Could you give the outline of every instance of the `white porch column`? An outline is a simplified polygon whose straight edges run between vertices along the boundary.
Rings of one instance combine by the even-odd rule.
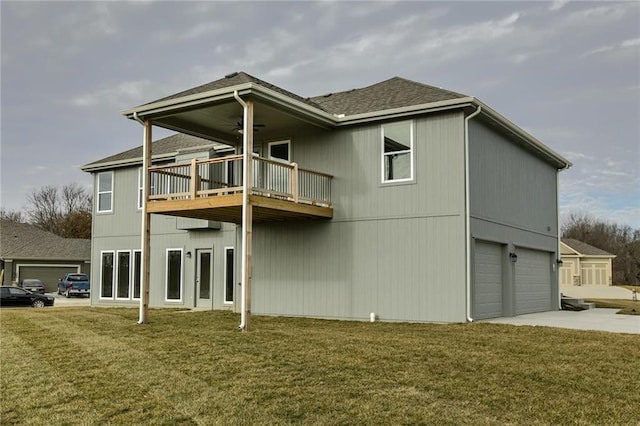
[[[242,314],[243,320],[241,326],[243,332],[248,331],[251,312],[251,263],[252,241],[252,207],[249,198],[253,184],[252,170],[253,144],[253,121],[254,105],[252,101],[246,101],[246,106],[244,109],[243,132],[243,196],[242,231],[242,279],[241,283],[242,297]]]
[[[144,122],[142,178],[142,194],[141,247],[141,288],[138,324],[148,324],[149,292],[150,264],[150,237],[151,233],[150,226],[150,215],[147,211],[147,205],[150,189],[150,178],[148,169],[151,164],[152,148],[152,122],[146,119]]]

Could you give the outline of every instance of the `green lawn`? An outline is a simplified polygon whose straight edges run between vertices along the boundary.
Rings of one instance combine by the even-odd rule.
[[[114,308],[45,308],[0,311],[1,385],[1,424],[294,424],[463,424],[638,424],[640,420],[640,388],[637,369],[640,352],[640,339],[637,335],[478,323],[470,324],[433,324],[371,323],[264,317],[253,317],[251,333],[237,332],[238,315],[221,312],[150,311],[151,325],[136,325],[137,310]]]

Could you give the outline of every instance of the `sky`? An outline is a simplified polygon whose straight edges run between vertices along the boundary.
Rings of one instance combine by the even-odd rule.
[[[360,1],[286,2],[28,2],[0,1],[1,28],[0,145],[0,207],[10,211],[23,210],[29,193],[46,185],[62,186],[74,182],[91,189],[90,174],[81,171],[80,166],[142,144],[142,127],[121,115],[121,111],[217,79],[235,71],[243,71],[305,97],[366,86],[396,76],[475,96],[575,164],[560,176],[561,219],[574,212],[640,229],[640,2],[511,2],[507,1],[431,2],[364,2]],[[171,134],[155,128],[154,138]]]

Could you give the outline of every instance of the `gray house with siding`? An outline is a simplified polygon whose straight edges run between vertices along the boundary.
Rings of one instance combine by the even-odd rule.
[[[64,238],[27,223],[18,223],[0,218],[0,268],[2,279],[1,284],[5,285],[16,284],[27,278],[33,278],[40,279],[45,285],[45,291],[52,292],[57,291],[58,280],[67,273],[90,273],[91,245],[91,240],[87,239]]]
[[[476,98],[396,77],[364,88],[309,98],[302,97],[242,72],[123,112],[143,126],[143,146],[85,165],[82,169],[93,174],[95,184],[92,259],[92,305],[139,305],[141,322],[146,322],[147,307],[201,307],[242,312],[241,327],[247,328],[250,313],[364,320],[374,315],[379,320],[457,322],[559,309],[558,172],[571,166],[568,161]],[[174,135],[151,143],[153,126],[178,132]]]

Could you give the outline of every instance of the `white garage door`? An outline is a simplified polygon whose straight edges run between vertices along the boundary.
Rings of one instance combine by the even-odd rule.
[[[60,266],[22,266],[19,270],[20,281],[27,278],[33,278],[40,279],[45,285],[45,292],[53,292],[57,291],[58,280],[67,273],[73,273],[78,272],[78,267]]]
[[[476,241],[475,246],[474,277],[474,290],[473,295],[474,299],[473,308],[474,306],[473,319],[482,319],[493,318],[502,316],[502,246],[498,244],[480,241]]]
[[[515,268],[516,272],[516,315],[537,312],[542,312],[551,310],[551,257],[549,252],[519,248],[517,251],[518,256]]]
[[[607,265],[600,263],[595,263],[583,262],[581,265],[581,270],[582,284],[589,285],[608,285],[607,274]]]

